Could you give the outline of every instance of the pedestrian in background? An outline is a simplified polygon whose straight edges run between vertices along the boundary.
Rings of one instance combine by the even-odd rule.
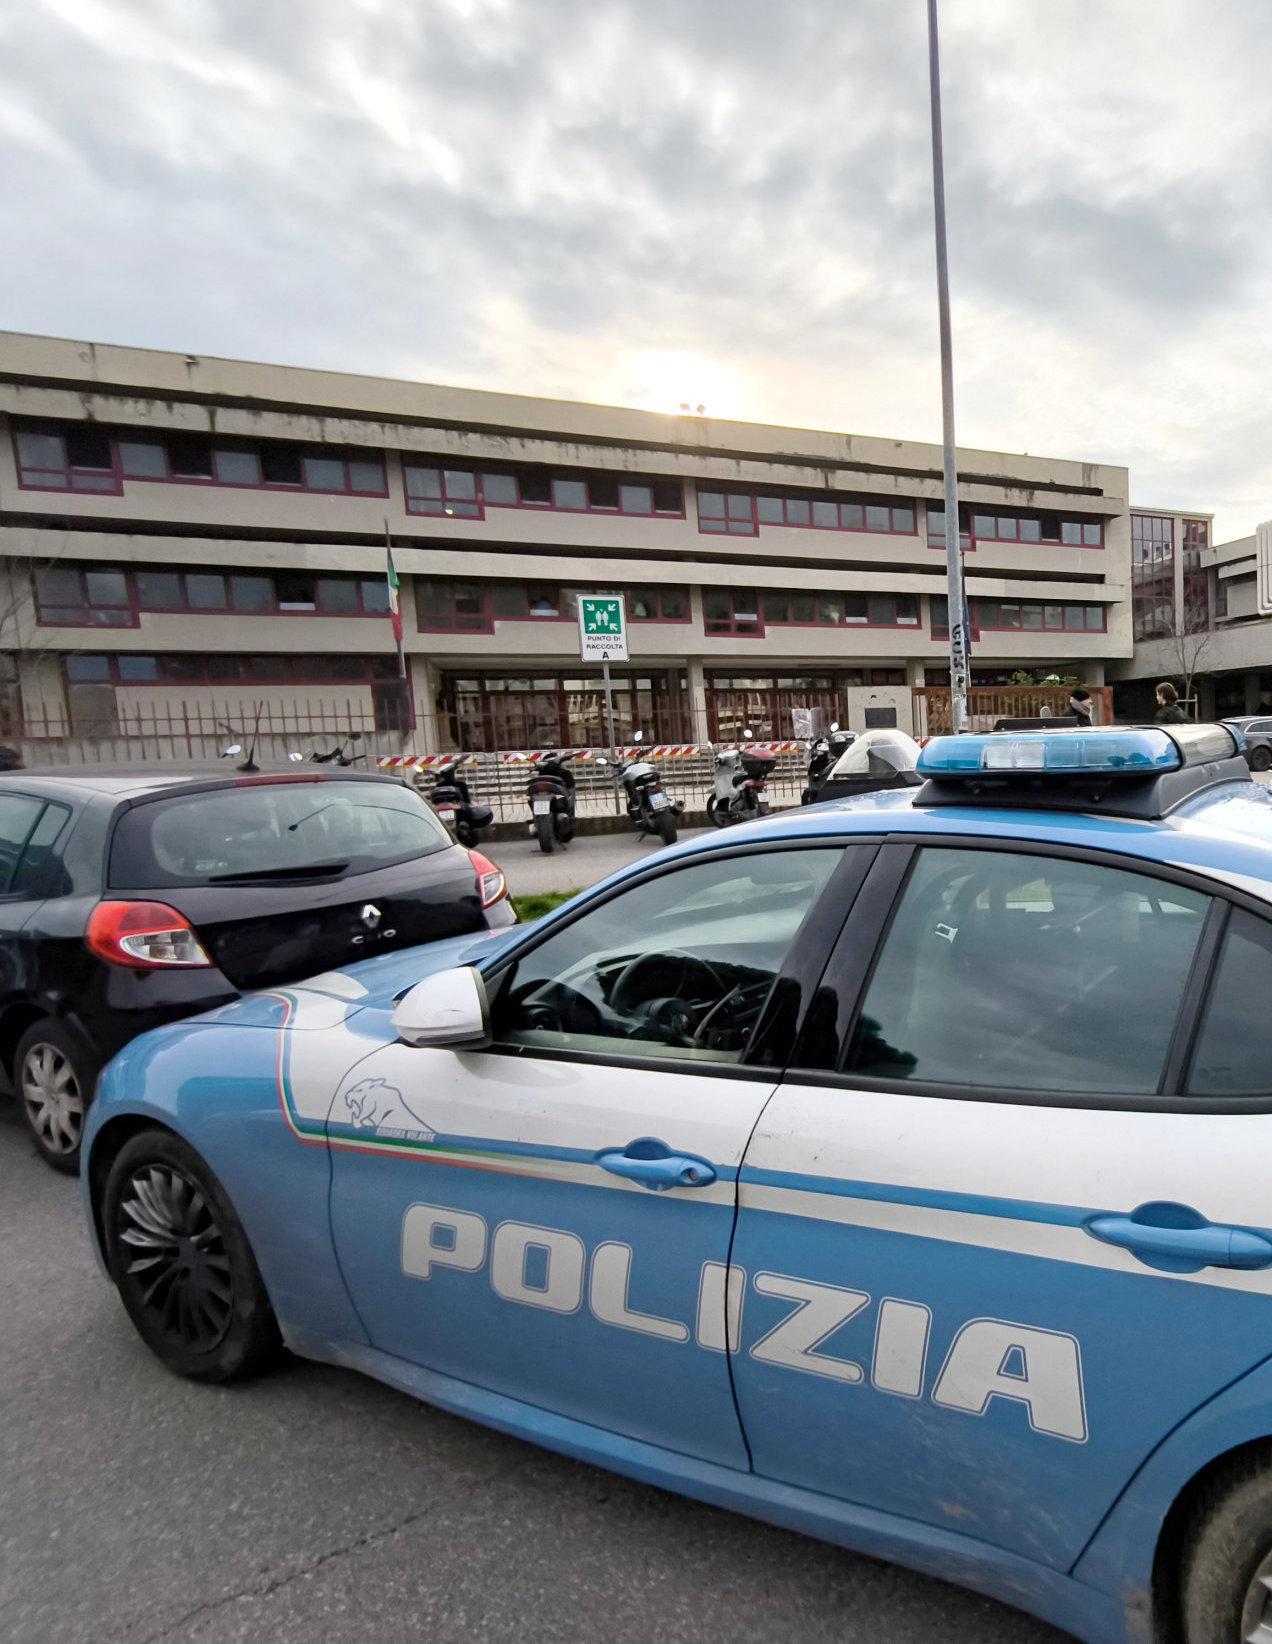
[[[1083,686],[1078,686],[1071,693],[1066,716],[1076,721],[1079,727],[1090,728],[1093,723],[1093,710],[1091,692]]]
[[[1167,724],[1187,723],[1187,715],[1180,705],[1176,688],[1169,681],[1163,681],[1156,686],[1157,711],[1155,717],[1156,723]]]

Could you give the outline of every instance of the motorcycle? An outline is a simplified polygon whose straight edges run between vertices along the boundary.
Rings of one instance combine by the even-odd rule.
[[[832,722],[828,733],[817,738],[810,744],[809,761],[806,785],[801,795],[801,806],[816,803],[820,796],[820,790],[832,770],[842,755],[856,741],[856,733],[839,727],[838,722]]]
[[[493,823],[494,813],[490,807],[474,804],[468,784],[460,769],[460,759],[458,755],[437,764],[429,770],[427,786],[417,781],[445,826],[454,833],[460,844],[470,849],[480,841],[481,830]]]
[[[776,756],[747,747],[724,751],[716,755],[712,795],[708,798],[706,809],[709,820],[718,828],[768,815],[767,780],[776,766]]]
[[[665,845],[675,844],[677,837],[677,818],[683,813],[684,805],[671,799],[664,790],[659,772],[649,761],[638,756],[618,763],[614,770],[624,786],[628,818],[634,823],[638,835],[657,834]],[[643,732],[636,731],[633,739],[638,743],[642,740]],[[604,765],[609,762],[601,757],[596,763]]]
[[[537,839],[542,852],[549,854],[559,845],[564,848],[574,838],[576,798],[574,777],[567,764],[576,755],[568,752],[547,754],[539,761],[529,779],[527,793],[532,815],[530,831]]]

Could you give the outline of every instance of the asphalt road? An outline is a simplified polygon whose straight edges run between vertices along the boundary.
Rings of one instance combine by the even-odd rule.
[[[77,1184],[52,1174],[31,1152],[10,1097],[0,1097],[0,1639],[18,1644],[232,1644],[426,1641],[430,1644],[675,1644],[728,1638],[732,1644],[930,1644],[1060,1644],[1061,1635],[1012,1611],[933,1581],[610,1476],[430,1409],[353,1373],[295,1363],[244,1387],[210,1390],[169,1376],[142,1347],[93,1261],[80,1222]]]

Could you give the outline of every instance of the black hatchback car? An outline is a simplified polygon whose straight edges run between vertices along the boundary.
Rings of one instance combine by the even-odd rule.
[[[485,857],[456,845],[421,796],[399,779],[340,769],[273,774],[159,770],[130,774],[84,769],[0,774],[0,1058],[39,1151],[52,1166],[77,1170],[83,1119],[102,1064],[147,1028],[230,1001],[243,991],[285,983],[397,948],[514,923],[502,873]]]

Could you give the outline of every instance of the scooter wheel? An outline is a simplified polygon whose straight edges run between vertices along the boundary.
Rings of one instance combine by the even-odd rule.
[[[671,845],[675,843],[677,838],[677,831],[674,818],[670,812],[666,811],[659,814],[657,825],[657,830],[664,845]]]
[[[535,832],[541,851],[546,854],[550,854],[554,851],[556,841],[554,825],[551,816],[540,816],[535,818]]]
[[[719,806],[714,795],[708,799],[706,809],[708,818],[716,828],[724,828],[728,822],[728,815],[727,810]]]
[[[471,849],[478,843],[478,834],[467,822],[458,822],[456,826],[456,836],[459,843],[465,847]]]

